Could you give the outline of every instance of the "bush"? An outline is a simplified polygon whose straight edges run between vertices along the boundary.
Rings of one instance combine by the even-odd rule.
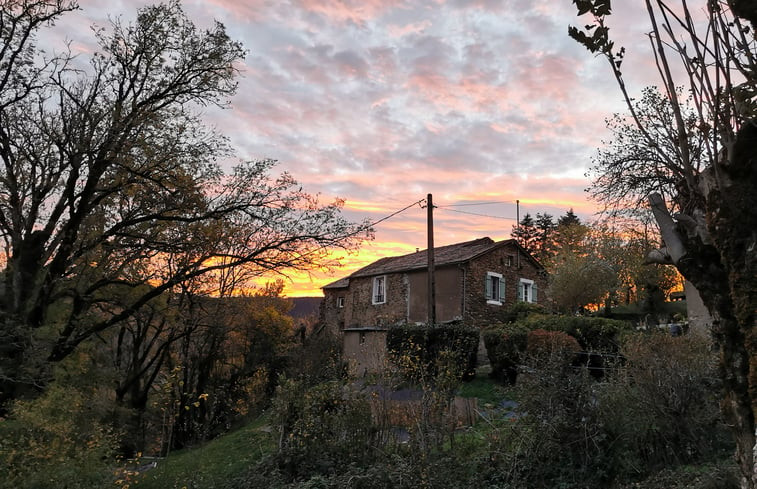
[[[52,383],[38,399],[14,402],[9,419],[0,419],[0,473],[4,474],[0,483],[1,488],[81,488],[105,486],[112,481],[111,466],[115,461],[116,436],[105,424],[99,421],[101,413],[97,411],[98,405],[89,393]]]
[[[281,379],[272,406],[271,423],[278,435],[278,450],[275,456],[276,469],[288,479],[297,479],[314,475],[336,473],[344,470],[351,464],[365,463],[371,458],[379,444],[380,434],[372,422],[370,404],[364,396],[351,390],[341,382],[331,381],[309,386],[302,380]]]
[[[601,392],[602,415],[608,434],[614,441],[617,452],[615,463],[624,470],[629,471],[641,466],[647,470],[682,464],[694,463],[728,446],[730,439],[720,417],[718,396],[719,384],[716,358],[707,339],[696,335],[674,337],[660,333],[634,335],[624,344],[622,352],[626,360],[626,365],[615,381],[607,385]]]
[[[347,366],[342,357],[342,339],[326,329],[319,333],[308,336],[304,343],[291,347],[288,352],[287,367],[285,371],[286,377],[302,380],[309,386],[314,385],[330,380],[341,379],[345,377],[347,372]]]
[[[632,323],[604,318],[576,316],[533,315],[516,323],[525,326],[528,330],[542,329],[550,331],[561,331],[577,339],[583,350],[591,351],[617,352],[623,337],[633,331]]]
[[[695,336],[672,338],[666,334],[629,336],[619,351],[627,360],[625,365],[599,383],[585,372],[564,369],[559,356],[551,355],[545,360],[529,363],[529,374],[520,379],[518,385],[519,412],[526,413],[510,426],[495,433],[496,439],[492,443],[492,452],[497,453],[500,470],[514,474],[508,482],[518,487],[602,488],[646,478],[660,469],[717,459],[732,449],[732,443],[720,419],[717,398],[718,390],[715,359],[707,341]]]
[[[518,321],[534,315],[544,315],[546,312],[544,306],[539,304],[521,301],[518,301],[504,310],[504,311],[500,316],[502,323],[510,323]]]
[[[529,356],[539,360],[554,357],[559,357],[562,363],[569,364],[577,357],[581,349],[580,345],[576,339],[568,334],[560,331],[547,331],[542,329],[538,329],[529,332],[527,338],[527,346],[526,351]]]
[[[390,358],[400,369],[407,378],[415,382],[436,378],[439,373],[440,366],[448,367],[450,360],[457,367],[458,375],[465,380],[475,377],[476,360],[479,340],[479,330],[455,324],[448,325],[438,325],[431,328],[421,325],[409,325],[397,326],[390,328],[387,334],[387,350]]]
[[[488,357],[492,368],[492,377],[503,382],[514,384],[516,380],[518,367],[522,362],[526,350],[529,330],[525,325],[516,323],[500,325],[484,330],[483,335]]]

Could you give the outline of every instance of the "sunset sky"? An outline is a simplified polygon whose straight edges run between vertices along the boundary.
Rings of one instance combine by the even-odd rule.
[[[597,148],[607,136],[603,119],[623,109],[621,97],[604,59],[594,57],[567,36],[568,24],[583,25],[569,0],[184,0],[185,12],[202,27],[215,18],[248,50],[236,95],[229,110],[208,112],[205,119],[230,138],[241,159],[273,158],[280,162],[279,171],[289,171],[309,193],[319,193],[324,202],[339,197],[346,200],[345,214],[351,219],[376,221],[432,193],[435,201],[435,243],[441,245],[487,236],[506,240],[515,221],[515,201],[520,198],[521,214],[543,212],[559,216],[571,207],[586,221],[596,210],[583,190],[590,184],[584,175]],[[416,206],[376,226],[376,240],[365,244],[358,256],[345,256],[344,267],[332,274],[292,277],[285,292],[291,296],[320,295],[319,287],[382,256],[404,254],[426,246],[425,210]],[[633,93],[655,81],[641,2],[616,2],[611,32],[628,50],[625,75]],[[71,39],[74,52],[91,52],[94,41],[89,25],[108,26],[107,15],[133,19],[137,8],[153,2],[141,0],[80,0],[81,11],[64,15],[48,39]]]

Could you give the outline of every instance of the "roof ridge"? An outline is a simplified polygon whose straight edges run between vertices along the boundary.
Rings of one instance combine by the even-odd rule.
[[[350,278],[366,277],[421,269],[427,266],[428,248],[404,255],[383,257],[324,287],[331,288],[346,287]],[[472,240],[442,246],[434,248],[437,266],[452,265],[467,262],[493,250],[511,243],[518,247],[517,241],[512,238],[495,242],[489,237],[483,237]]]

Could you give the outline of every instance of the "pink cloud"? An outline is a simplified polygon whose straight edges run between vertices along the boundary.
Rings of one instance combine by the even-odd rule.
[[[268,10],[267,0],[246,0],[241,2],[237,0],[205,0],[208,6],[212,6],[223,9],[233,16],[236,20],[255,21],[265,21]]]
[[[433,24],[429,19],[417,22],[401,25],[390,24],[387,28],[389,35],[396,38],[402,37],[411,34],[420,34]]]
[[[340,23],[352,23],[358,25],[364,25],[368,22],[374,20],[383,13],[391,9],[400,7],[404,4],[404,0],[300,0],[299,4],[303,8],[308,11],[322,15],[335,22]]]

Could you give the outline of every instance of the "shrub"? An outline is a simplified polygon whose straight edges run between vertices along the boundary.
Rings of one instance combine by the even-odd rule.
[[[603,421],[618,453],[615,463],[625,470],[643,467],[647,470],[685,463],[693,463],[717,452],[729,444],[730,440],[720,418],[718,397],[719,389],[716,358],[707,339],[696,335],[674,337],[662,333],[658,334],[640,334],[630,337],[621,350],[627,363],[615,381],[603,388],[601,399]]]
[[[275,457],[276,468],[287,478],[295,479],[318,474],[328,474],[343,470],[351,464],[363,463],[371,459],[379,440],[380,434],[372,422],[370,404],[364,396],[349,389],[341,382],[331,381],[309,386],[302,380],[281,379],[272,405],[271,423],[278,435],[278,451]]]
[[[515,323],[496,326],[483,331],[483,335],[488,357],[492,368],[492,376],[501,381],[514,384],[517,377],[517,370],[522,361],[527,345],[528,334],[530,330],[522,324]]]
[[[0,419],[0,473],[4,474],[0,481],[0,488],[52,488],[65,487],[74,488],[101,487],[112,481],[109,463],[115,462],[116,435],[101,421],[97,403],[90,393],[52,383],[38,399],[15,401],[9,419]]]
[[[530,364],[529,375],[518,381],[519,412],[526,414],[506,429],[497,431],[492,451],[500,454],[496,463],[519,479],[509,481],[520,487],[601,488],[644,478],[662,468],[697,463],[719,457],[731,448],[728,434],[720,420],[717,398],[718,391],[715,359],[706,340],[693,336],[673,338],[667,335],[645,335],[628,336],[620,351],[627,360],[622,368],[598,383],[585,370],[577,371],[563,369],[558,355],[549,356],[547,360]]]
[[[439,373],[440,366],[449,367],[450,361],[455,365],[460,376],[465,379],[475,377],[476,360],[479,340],[479,331],[475,329],[456,324],[436,325],[430,328],[423,325],[409,325],[397,326],[390,328],[387,334],[387,349],[390,358],[400,369],[407,378],[415,382],[436,378]]]
[[[529,356],[538,360],[545,359],[552,357],[559,357],[561,363],[570,364],[577,356],[581,349],[580,345],[576,339],[568,334],[561,331],[548,331],[541,329],[536,329],[528,333],[526,351]]]
[[[307,385],[315,385],[330,380],[341,379],[345,377],[347,371],[347,367],[342,357],[342,339],[326,329],[318,333],[308,336],[303,344],[291,347],[288,352],[287,365],[285,372],[288,378],[295,378],[305,381]]]
[[[593,351],[617,352],[624,335],[631,333],[633,329],[632,324],[628,322],[596,317],[541,315],[533,315],[517,322],[530,330],[541,329],[552,331],[561,331],[577,339],[583,350]]]
[[[533,315],[545,315],[545,307],[539,304],[521,301],[518,301],[504,310],[500,317],[501,317],[503,323],[509,323],[524,319]]]

